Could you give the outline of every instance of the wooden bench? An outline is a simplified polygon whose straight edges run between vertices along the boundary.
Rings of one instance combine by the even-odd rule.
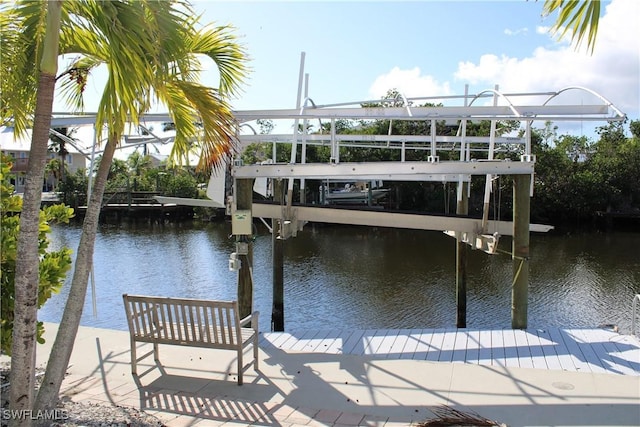
[[[158,345],[163,344],[233,350],[237,352],[238,385],[243,385],[243,373],[251,364],[243,365],[243,353],[246,346],[253,345],[253,368],[258,371],[258,311],[240,320],[237,301],[222,301],[131,295],[124,294],[123,297],[130,335],[132,373],[137,375],[137,362],[149,356],[151,351],[137,359],[136,352],[136,343],[153,343],[154,360],[159,361]]]

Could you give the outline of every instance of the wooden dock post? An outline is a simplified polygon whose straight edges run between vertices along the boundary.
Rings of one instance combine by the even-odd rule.
[[[280,332],[284,331],[284,276],[283,272],[284,254],[283,246],[284,242],[279,236],[282,230],[282,218],[273,218],[272,223],[272,237],[273,287],[273,299],[272,310],[271,331]],[[283,182],[281,179],[273,180],[274,196],[274,202],[282,204],[283,200]]]
[[[529,272],[529,248],[530,196],[531,175],[514,175],[513,180],[513,240],[512,249],[513,271],[512,294],[512,329],[527,329],[528,292]]]
[[[238,274],[238,303],[241,319],[250,315],[253,309],[253,283],[252,278],[253,256],[253,245],[251,241],[251,236],[249,236],[248,249],[247,255],[239,255],[241,265]],[[236,179],[236,205],[238,210],[252,210],[253,188],[253,179]]]
[[[458,232],[456,238],[456,297],[457,317],[456,326],[459,328],[466,328],[467,289],[467,260],[468,244],[462,241],[460,232]],[[456,213],[458,215],[464,216],[468,215],[468,183],[457,184],[462,186],[461,193],[461,199],[457,200]]]

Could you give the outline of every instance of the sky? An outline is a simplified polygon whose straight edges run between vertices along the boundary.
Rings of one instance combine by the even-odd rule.
[[[309,96],[317,105],[382,98],[389,89],[396,88],[407,97],[454,95],[463,95],[467,83],[471,94],[498,86],[502,93],[555,91],[571,86],[583,86],[598,92],[633,119],[640,117],[640,3],[636,0],[616,0],[604,2],[595,52],[591,55],[584,49],[578,51],[566,41],[560,42],[547,31],[556,16],[542,17],[543,1],[506,0],[502,1],[318,1],[197,1],[193,3],[202,14],[202,22],[233,26],[240,42],[248,52],[252,71],[242,94],[231,102],[235,110],[283,108],[295,108],[301,52],[305,52],[305,73],[309,73]],[[209,71],[204,83],[216,85],[217,74]],[[589,95],[571,102],[594,102]],[[576,96],[580,93],[571,91],[566,96]]]
[[[543,0],[461,1],[236,1],[202,0],[192,2],[203,24],[230,25],[249,56],[250,74],[240,95],[231,101],[233,110],[295,108],[302,51],[305,53],[304,70],[309,76],[309,96],[317,105],[380,99],[391,89],[397,89],[406,97],[462,95],[468,83],[470,94],[498,86],[501,93],[557,91],[569,86],[582,86],[598,92],[634,120],[640,118],[640,0],[603,0],[596,46],[592,55],[584,48],[577,50],[566,40],[560,41],[548,31],[556,16],[542,17]],[[101,76],[99,72],[87,82],[85,111],[96,111],[101,87]],[[560,132],[595,137],[593,130],[604,122],[560,123]],[[570,90],[561,101],[574,104],[594,103],[595,98],[585,93]],[[203,83],[215,87],[219,78],[212,64],[204,63]],[[53,111],[65,111],[57,102]],[[542,128],[545,124],[535,122],[534,127]],[[159,106],[154,112],[165,112]]]

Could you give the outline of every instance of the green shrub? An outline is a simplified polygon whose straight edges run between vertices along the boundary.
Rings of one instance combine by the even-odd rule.
[[[1,159],[0,182],[0,281],[1,291],[0,349],[7,354],[11,355],[12,334],[14,314],[15,272],[17,252],[17,245],[22,197],[13,194],[14,188],[9,182],[9,176],[11,168],[11,159],[3,155]],[[42,307],[47,300],[55,293],[60,291],[72,262],[71,250],[65,247],[57,251],[48,251],[49,241],[47,236],[50,231],[49,223],[55,221],[67,223],[73,215],[73,209],[61,204],[43,208],[40,213],[39,242],[39,253],[40,257],[39,272],[38,308]],[[43,338],[44,328],[42,322],[38,322],[38,342],[44,342]]]

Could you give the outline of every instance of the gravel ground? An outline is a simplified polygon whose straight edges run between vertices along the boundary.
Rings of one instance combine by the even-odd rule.
[[[54,414],[57,420],[51,420],[50,426],[55,427],[167,427],[159,419],[136,408],[104,404],[84,403],[77,403],[67,399],[61,399]],[[5,363],[0,368],[0,382],[2,386],[1,394],[2,400],[1,427],[7,426],[9,421],[8,402],[10,385],[8,385],[9,381],[10,366]],[[38,368],[37,373],[36,387],[40,386],[39,381],[42,377],[43,370]]]

